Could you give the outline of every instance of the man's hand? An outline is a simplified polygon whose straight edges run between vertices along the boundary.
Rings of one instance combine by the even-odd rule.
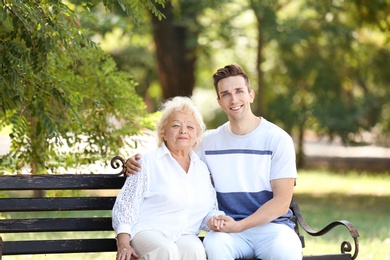
[[[130,176],[131,174],[135,174],[139,172],[141,169],[141,164],[137,161],[141,158],[141,154],[137,153],[139,154],[134,155],[128,159],[126,161],[124,166],[125,170],[125,174],[126,176]]]

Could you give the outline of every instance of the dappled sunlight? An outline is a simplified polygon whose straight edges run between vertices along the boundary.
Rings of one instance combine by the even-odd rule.
[[[341,193],[347,195],[361,195],[384,196],[390,196],[390,174],[379,174],[373,175],[353,173],[348,174],[338,173],[340,174],[335,173],[331,174],[326,172],[316,171],[308,171],[299,171],[297,183],[295,190],[295,194],[306,193],[316,194],[337,193]]]

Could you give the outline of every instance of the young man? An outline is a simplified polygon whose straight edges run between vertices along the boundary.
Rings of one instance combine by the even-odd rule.
[[[250,106],[254,99],[254,94],[247,76],[240,66],[233,64],[217,70],[213,76],[218,102],[220,106],[228,116],[229,121],[216,129],[206,132],[203,141],[198,147],[197,152],[201,159],[207,164],[212,176],[216,191],[220,210],[225,212],[226,216],[215,217],[225,221],[224,227],[213,227],[213,219],[209,221],[209,226],[212,230],[205,236],[204,243],[209,260],[230,260],[256,257],[264,260],[271,259],[302,259],[302,249],[300,241],[293,228],[294,224],[290,219],[292,215],[289,206],[293,195],[294,183],[297,176],[294,145],[290,136],[280,128],[262,117],[254,116]],[[133,158],[125,163],[129,172],[138,171]]]

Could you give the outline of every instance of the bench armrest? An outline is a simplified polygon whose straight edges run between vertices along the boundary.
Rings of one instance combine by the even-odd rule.
[[[116,156],[112,158],[110,164],[111,162],[111,167],[114,169],[122,168],[120,172],[117,174],[118,176],[123,175],[125,176],[127,169],[125,167],[126,160],[125,160],[120,156]]]
[[[346,220],[341,220],[332,222],[322,229],[318,231],[312,229],[306,222],[302,215],[298,205],[295,201],[292,201],[291,207],[296,217],[298,222],[305,232],[312,236],[319,236],[323,235],[327,233],[335,227],[338,226],[343,226],[347,228],[350,234],[354,241],[355,247],[355,251],[352,256],[352,259],[355,259],[357,257],[359,250],[359,246],[358,239],[359,235],[357,230],[353,224]],[[347,241],[343,241],[341,244],[341,253],[351,252],[352,248],[351,243]]]
[[[2,259],[3,247],[3,241],[1,235],[0,237],[0,260]]]

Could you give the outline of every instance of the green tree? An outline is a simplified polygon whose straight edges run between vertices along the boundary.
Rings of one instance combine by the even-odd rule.
[[[389,60],[388,42],[384,41],[380,44],[375,44],[375,39],[367,39],[364,35],[368,30],[374,35],[388,36],[389,30],[380,32],[377,26],[368,26],[363,22],[366,18],[359,15],[356,11],[356,4],[347,1],[335,3],[310,1],[306,1],[298,10],[301,15],[278,21],[280,33],[277,38],[279,55],[278,67],[270,75],[276,95],[269,105],[271,116],[287,129],[297,129],[299,140],[298,161],[300,165],[304,165],[303,158],[304,153],[302,145],[305,130],[310,128],[316,131],[319,135],[332,138],[339,136],[345,144],[350,144],[355,142],[361,132],[370,130],[381,121],[381,112],[385,105],[384,92],[389,83],[385,67],[381,67]],[[378,14],[382,11],[378,5]]]
[[[231,35],[237,38],[245,36],[257,41],[256,46],[247,46],[247,52],[254,48],[256,55],[254,70],[247,61],[249,56],[239,56],[238,61],[242,63],[247,71],[257,72],[252,75],[252,85],[257,92],[254,108],[255,113],[267,117],[276,122],[293,135],[298,137],[298,165],[303,165],[304,152],[303,145],[305,131],[311,129],[321,136],[340,137],[345,144],[356,144],[362,131],[370,131],[374,126],[387,131],[389,124],[389,106],[385,101],[389,96],[388,86],[389,46],[389,22],[387,14],[390,6],[389,1],[373,1],[369,3],[364,1],[346,1],[336,2],[307,0],[303,1],[264,1],[250,0],[247,5],[236,5],[236,14],[244,12],[248,7],[253,10],[257,34],[245,34],[244,28],[234,23],[234,17],[226,17],[228,12],[224,12],[224,17],[228,22],[223,28],[229,27]],[[226,40],[231,50],[238,53],[237,44],[231,37]],[[224,36],[219,38],[225,40]]]
[[[122,9],[120,5],[118,4],[112,6],[112,12],[107,13],[103,5],[99,0],[89,6],[90,14],[80,16],[80,20],[84,27],[88,28],[88,37],[96,40],[97,44],[114,59],[119,70],[129,72],[138,83],[136,87],[137,93],[142,97],[147,105],[150,112],[155,111],[159,104],[161,99],[161,91],[158,80],[158,73],[155,54],[155,45],[153,40],[152,31],[151,15],[150,11],[145,10],[138,20],[139,26]]]
[[[164,99],[179,95],[186,96],[191,96],[195,83],[195,67],[198,56],[197,52],[198,46],[197,40],[198,38],[200,27],[196,20],[199,13],[199,7],[202,1],[177,1],[175,9],[172,3],[168,3],[162,11],[167,18],[160,22],[156,17],[152,17],[154,42],[156,46],[156,53],[159,75],[159,80],[162,90]]]
[[[275,39],[277,27],[277,19],[278,21],[277,12],[289,1],[272,1],[250,0],[250,7],[253,11],[255,15],[257,24],[257,49],[256,51],[257,55],[256,63],[257,89],[257,95],[255,96],[256,102],[254,110],[257,115],[262,115],[267,113],[266,92],[266,83],[264,79],[264,72],[262,68],[265,59],[264,51],[269,43]]]
[[[138,93],[143,96],[145,100],[155,99],[153,103],[157,104],[162,99],[166,99],[178,95],[191,96],[195,87],[198,57],[203,55],[206,51],[203,45],[199,44],[199,34],[207,35],[207,30],[199,21],[207,9],[217,8],[222,1],[204,1],[182,0],[167,2],[163,7],[158,8],[165,18],[160,21],[158,16],[153,15],[151,11],[146,11],[139,21],[143,27],[136,27],[129,17],[122,12],[115,12],[109,16],[102,15],[100,6],[95,4],[91,10],[95,16],[94,20],[86,21],[94,33],[102,36],[103,42],[108,41],[113,37],[117,37],[120,47],[107,50],[115,60],[120,68],[135,74],[140,84],[137,88]],[[160,89],[159,93],[150,91],[151,85],[153,90]],[[124,41],[132,42],[126,46],[122,46]],[[112,6],[117,10],[121,6]],[[155,108],[152,103],[151,112]],[[129,57],[138,57],[130,60]],[[82,17],[82,22],[86,19]]]
[[[12,143],[10,153],[1,157],[0,166],[2,171],[6,170],[18,173],[24,168],[34,174],[50,171],[54,172],[60,167],[76,167],[102,160],[117,153],[125,145],[131,145],[126,140],[126,136],[136,134],[149,123],[144,120],[145,105],[134,89],[137,84],[129,74],[119,71],[111,57],[105,53],[86,37],[85,29],[80,23],[77,12],[59,1],[35,1],[1,0],[0,5],[1,9],[0,18],[0,88],[1,92],[0,103],[0,128],[10,124],[13,130],[10,135]],[[140,8],[146,8],[162,18],[152,1],[143,1],[120,1],[122,7],[136,22]],[[107,8],[111,8],[113,1],[103,1]],[[161,5],[165,1],[156,1]],[[84,10],[83,15],[89,15]]]

